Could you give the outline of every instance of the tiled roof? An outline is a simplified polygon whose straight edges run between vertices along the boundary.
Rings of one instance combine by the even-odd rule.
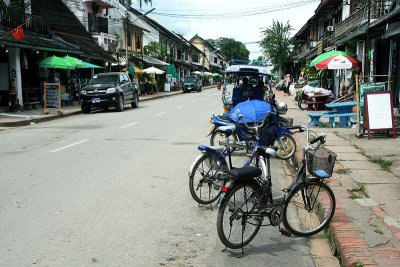
[[[79,20],[67,6],[60,0],[54,0],[50,1],[46,0],[35,0],[32,4],[32,14],[33,14],[45,17],[48,21],[49,29],[68,42],[78,47],[84,54],[83,56],[90,58],[113,62],[115,61],[109,54],[94,41],[90,33],[85,28]]]
[[[6,35],[12,30],[4,29],[0,29],[0,36],[3,36],[0,39],[0,45],[4,45],[10,47],[14,47],[32,49],[43,51],[63,52],[73,54],[80,54],[82,53],[77,46],[67,42],[57,36],[47,36],[28,31],[24,31],[25,37],[18,41],[13,38],[10,34]]]

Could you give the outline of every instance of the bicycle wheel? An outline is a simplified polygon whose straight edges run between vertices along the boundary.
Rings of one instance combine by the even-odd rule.
[[[210,204],[217,200],[221,193],[221,188],[223,184],[223,179],[219,176],[224,173],[229,169],[225,162],[221,162],[221,160],[212,160],[206,153],[194,164],[193,171],[189,177],[189,189],[192,196],[194,200],[200,204]]]
[[[237,249],[246,245],[251,242],[258,232],[264,217],[251,215],[250,217],[250,212],[254,209],[257,204],[259,197],[258,197],[261,193],[261,187],[254,181],[248,181],[250,182],[240,183],[229,192],[224,202],[219,208],[217,218],[217,230],[219,238],[224,245],[232,249]]]
[[[335,197],[328,185],[316,179],[307,184],[303,183],[296,187],[290,194],[287,199],[283,214],[283,222],[286,228],[293,234],[297,236],[304,237],[311,236],[323,230],[331,220],[334,214],[336,202],[335,201]]]
[[[277,158],[285,160],[288,159],[293,156],[296,150],[296,142],[292,136],[285,134],[283,134],[280,138],[276,138],[274,141],[273,145],[278,147],[278,148],[277,155],[276,153]]]
[[[221,146],[219,145],[225,146],[225,145],[229,139],[230,144],[231,143],[236,143],[238,139],[238,138],[235,133],[227,138],[225,134],[220,132],[215,131],[211,136],[210,139],[210,145],[213,146]],[[237,149],[233,147],[230,148],[231,152],[231,153]]]
[[[298,107],[302,110],[306,110],[308,107],[307,101],[309,100],[303,98],[299,100],[298,103]]]

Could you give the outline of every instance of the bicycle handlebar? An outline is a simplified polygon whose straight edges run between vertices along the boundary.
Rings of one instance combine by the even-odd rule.
[[[310,144],[313,144],[319,141],[322,143],[320,144],[324,144],[326,141],[326,136],[322,135],[320,136],[315,139],[311,141],[310,140]]]

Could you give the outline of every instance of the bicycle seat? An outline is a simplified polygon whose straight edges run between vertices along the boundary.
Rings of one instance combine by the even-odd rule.
[[[227,173],[228,178],[229,178],[233,181],[237,181],[237,182],[249,180],[262,175],[262,172],[260,168],[251,166],[247,166],[249,167],[236,168],[229,170]]]
[[[227,135],[228,136],[232,135],[236,129],[236,126],[234,125],[229,125],[227,126],[219,126],[216,130],[216,131],[221,132]]]
[[[236,122],[229,117],[230,116],[220,115],[215,116],[220,120],[223,121],[235,123]]]
[[[225,149],[225,147],[223,146],[211,146],[199,145],[198,148],[201,151],[211,152],[222,153]]]

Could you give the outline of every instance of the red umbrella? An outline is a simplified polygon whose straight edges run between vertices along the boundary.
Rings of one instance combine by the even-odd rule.
[[[361,66],[361,62],[355,58],[351,56],[342,55],[338,55],[338,56],[331,57],[321,61],[314,66],[318,69],[348,69],[357,68]]]

